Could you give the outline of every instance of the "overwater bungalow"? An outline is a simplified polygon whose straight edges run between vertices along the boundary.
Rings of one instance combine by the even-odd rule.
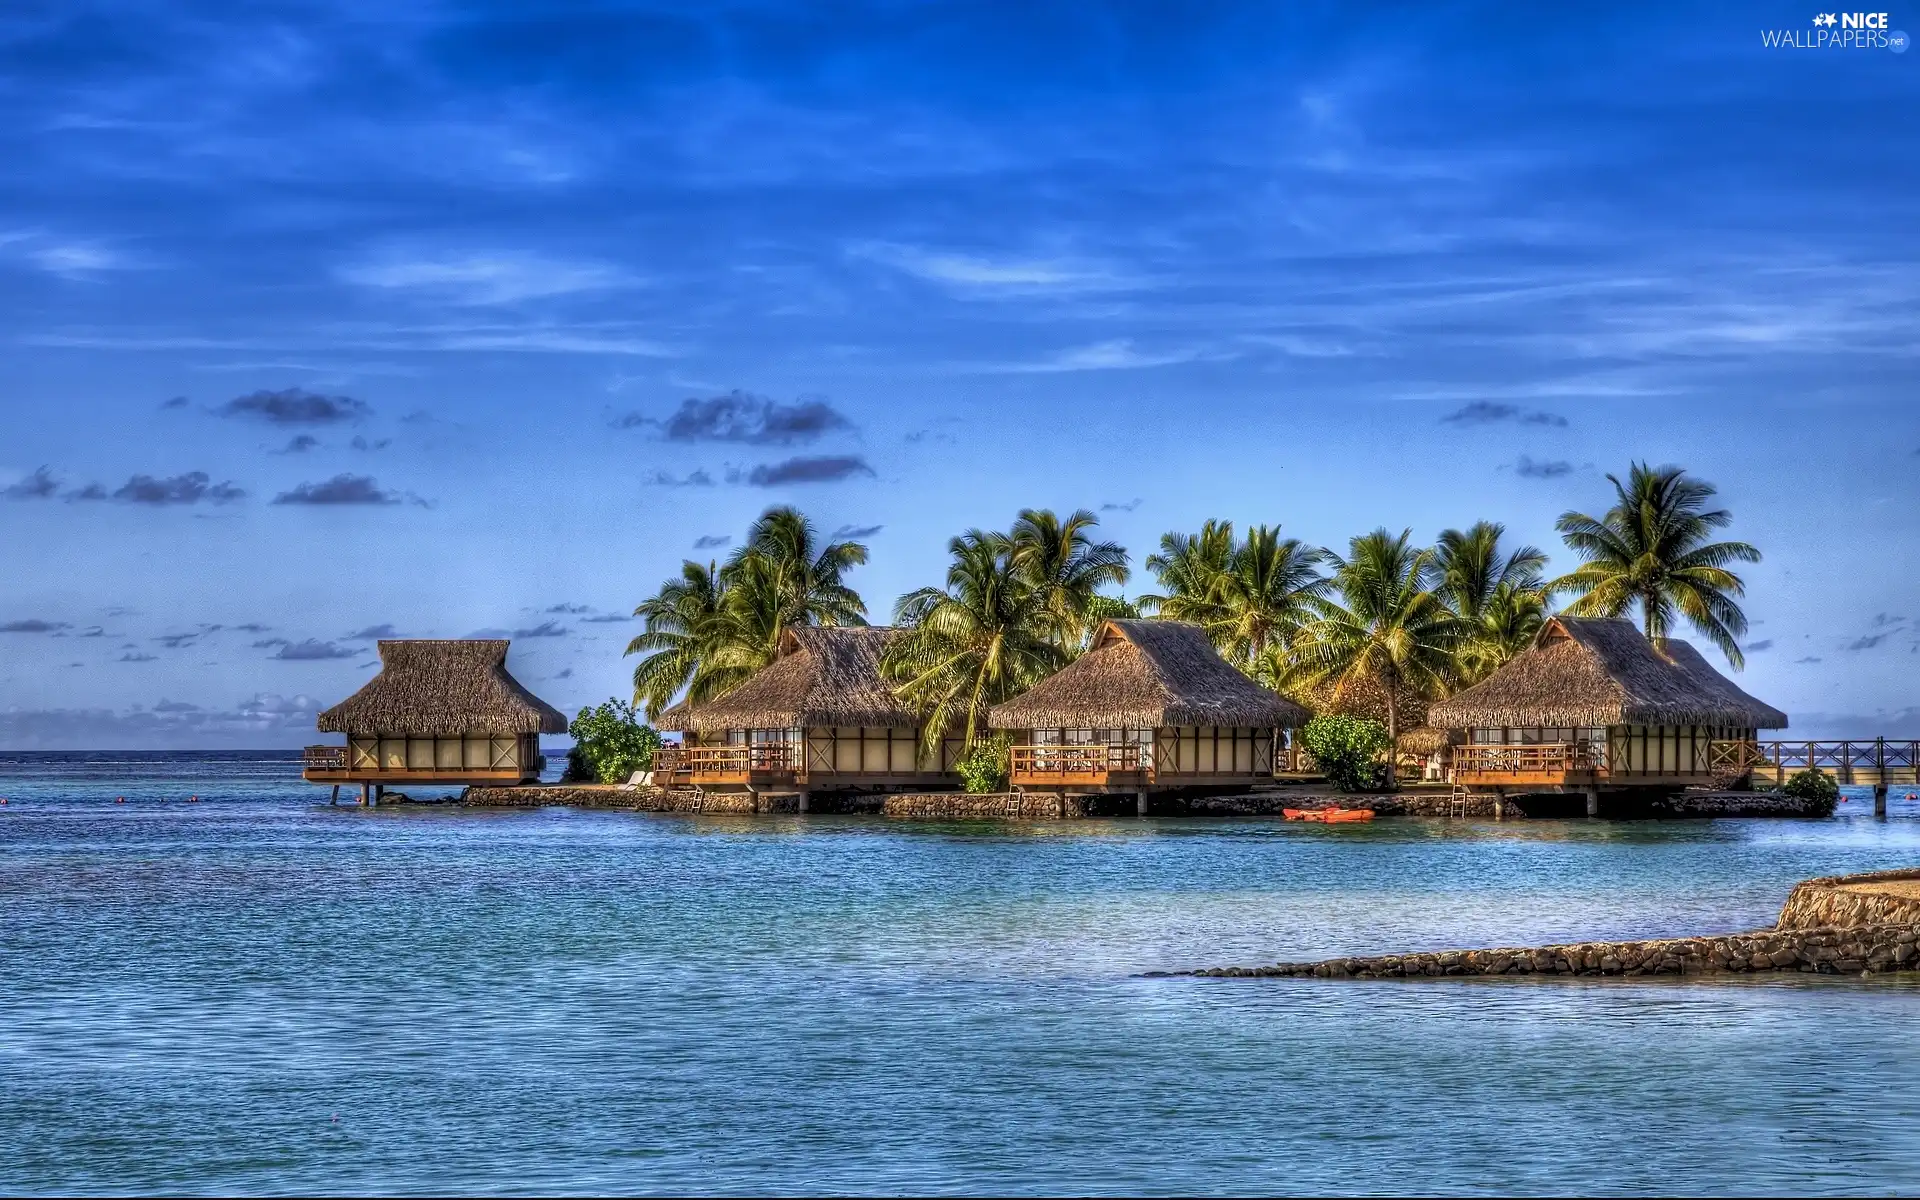
[[[1671,789],[1725,782],[1743,774],[1759,759],[1756,730],[1786,728],[1788,716],[1739,689],[1683,640],[1665,639],[1657,648],[1629,620],[1558,617],[1548,619],[1534,643],[1482,682],[1430,707],[1427,724],[1465,735],[1451,751],[1454,782],[1470,789],[1521,791],[1583,791],[1595,812],[1600,791],[1636,788]]]
[[[521,784],[536,780],[543,765],[538,735],[566,733],[567,717],[522,687],[506,670],[508,640],[478,639],[450,640],[398,639],[378,642],[381,670],[347,700],[318,714],[319,731],[345,735],[345,744],[307,747],[303,774],[309,782],[334,785],[336,799],[340,784],[361,784],[363,799],[377,802],[385,786],[405,784]]]
[[[1107,620],[1099,627],[1086,654],[1023,694],[990,710],[990,727],[1014,732],[1016,742],[1010,755],[1014,787],[1136,793],[1143,812],[1148,792],[1184,788],[1237,788],[1272,779],[1285,751],[1286,730],[1304,725],[1309,716],[1300,706],[1256,684],[1222,658],[1200,626],[1164,620]]]
[[[950,767],[962,750],[960,739],[947,739],[936,757],[922,753],[921,724],[915,711],[901,702],[881,673],[881,655],[894,630],[886,627],[800,627],[783,632],[775,660],[717,699],[699,705],[679,703],[660,715],[657,727],[686,734],[683,746],[656,752],[654,783],[797,794],[803,811],[813,791],[943,790],[959,785]]]

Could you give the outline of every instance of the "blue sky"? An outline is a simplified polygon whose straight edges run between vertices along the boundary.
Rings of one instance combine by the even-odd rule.
[[[874,560],[852,578],[882,619],[899,593],[941,578],[946,537],[1033,506],[1090,507],[1139,560],[1161,534],[1216,515],[1332,545],[1380,524],[1432,535],[1485,517],[1554,552],[1557,513],[1606,505],[1605,474],[1638,459],[1679,463],[1713,481],[1766,561],[1750,571],[1748,689],[1789,710],[1806,733],[1920,733],[1916,512],[1920,474],[1920,53],[1763,48],[1761,29],[1811,30],[1807,5],[1623,6],[1603,12],[1464,5],[262,5],[57,3],[0,12],[0,546],[0,746],[290,745],[371,671],[371,634],[513,633],[515,672],[563,708],[626,692],[625,615],[688,555],[718,555],[767,504],[798,503],[826,530],[867,527]]]

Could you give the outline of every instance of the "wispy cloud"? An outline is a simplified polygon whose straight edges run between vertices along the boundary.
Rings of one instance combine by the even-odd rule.
[[[272,659],[286,661],[320,661],[345,659],[355,657],[360,652],[357,648],[341,646],[331,641],[312,638],[307,638],[296,642],[285,639],[270,639],[255,643],[256,648],[275,648]]]
[[[206,472],[195,471],[167,478],[136,474],[111,494],[111,499],[124,503],[156,507],[197,504],[203,501],[216,504],[230,503],[244,498],[247,493],[231,481],[214,484]],[[95,485],[72,493],[74,499],[93,500],[105,498],[104,491]]]
[[[1138,508],[1143,502],[1142,498],[1137,497],[1127,502],[1103,502],[1098,509],[1103,512],[1131,512]]]
[[[413,257],[389,257],[343,268],[339,276],[350,283],[375,289],[413,291],[456,304],[478,306],[511,304],[528,300],[633,286],[639,281],[624,272],[602,263],[556,259],[533,253],[511,253]]]
[[[512,636],[516,638],[554,638],[568,636],[568,629],[557,621],[549,620],[530,627],[512,630]]]
[[[1513,467],[1515,474],[1523,478],[1540,479],[1553,479],[1570,475],[1575,469],[1572,463],[1565,460],[1536,460],[1524,454],[1518,458]]]
[[[731,535],[703,535],[696,538],[693,544],[693,548],[699,550],[720,548],[728,545],[732,540]]]
[[[51,499],[59,490],[59,483],[46,466],[41,466],[24,478],[0,490],[0,497],[12,500]]]
[[[364,641],[372,641],[395,638],[399,636],[395,626],[389,622],[365,627],[357,631],[343,636],[345,640]]]
[[[841,540],[867,538],[878,534],[883,531],[885,525],[877,524],[871,525],[843,525],[835,529],[830,536],[836,541]]]
[[[975,364],[962,369],[993,374],[1043,374],[1092,371],[1148,369],[1203,361],[1216,361],[1234,357],[1230,352],[1192,347],[1181,347],[1152,351],[1140,350],[1132,338],[1119,338],[1062,350],[1032,361]]]
[[[715,481],[705,469],[695,469],[682,476],[675,476],[663,471],[657,471],[642,481],[649,486],[674,487],[710,487],[715,485]]]
[[[1096,291],[1138,286],[1119,272],[1084,259],[1059,256],[1020,257],[973,254],[886,242],[858,242],[847,248],[851,255],[873,261],[966,295]]]

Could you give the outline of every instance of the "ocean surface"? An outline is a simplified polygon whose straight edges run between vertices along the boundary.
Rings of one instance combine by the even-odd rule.
[[[1143,972],[1362,952],[1732,931],[1769,925],[1792,882],[1807,876],[1920,863],[1920,804],[1897,799],[1892,821],[1874,822],[1859,790],[1831,821],[1509,822],[1382,821],[1366,828],[1205,819],[1020,825],[892,823],[880,819],[329,807],[289,755],[0,754],[0,1193],[79,1192],[1847,1193],[1920,1190],[1920,985],[1912,977],[1374,982],[1144,978]]]

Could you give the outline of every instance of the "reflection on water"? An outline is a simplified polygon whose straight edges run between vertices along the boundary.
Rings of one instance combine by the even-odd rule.
[[[858,818],[326,808],[292,759],[0,761],[0,954],[8,1003],[0,1032],[0,1191],[1113,1191],[1786,1192],[1908,1189],[1920,1173],[1920,1100],[1899,1084],[1920,1057],[1920,987],[1905,979],[1324,981],[1147,979],[1143,971],[1354,952],[1731,930],[1767,925],[1796,878],[1920,862],[1920,820],[1846,817],[1824,822],[1382,822],[1331,829],[1262,821],[910,824]]]

